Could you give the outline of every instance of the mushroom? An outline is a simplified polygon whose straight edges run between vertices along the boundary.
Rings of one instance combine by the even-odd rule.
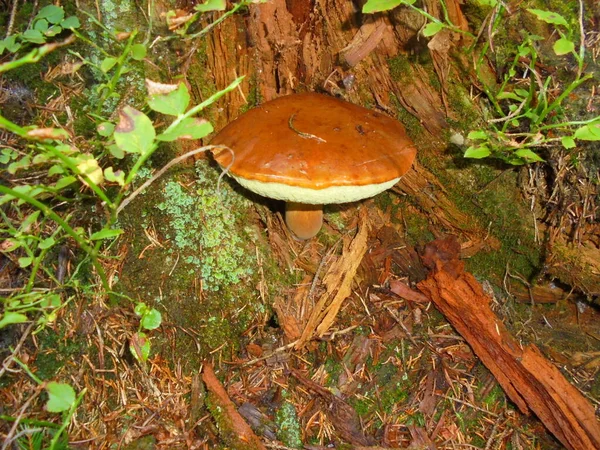
[[[322,226],[323,205],[352,202],[373,196],[393,186],[409,169],[416,155],[416,149],[401,123],[383,114],[325,95],[313,93],[303,93],[285,96],[265,103],[245,113],[221,130],[212,140],[211,145],[228,147],[213,150],[214,159],[242,186],[257,194],[286,202],[285,220],[288,227],[298,239],[309,239],[316,235]]]

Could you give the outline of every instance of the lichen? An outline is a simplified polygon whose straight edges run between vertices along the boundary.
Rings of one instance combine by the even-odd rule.
[[[275,420],[278,427],[277,434],[278,439],[282,441],[285,446],[292,448],[302,448],[303,446],[301,438],[301,432],[296,410],[293,404],[285,400],[275,414]]]
[[[167,236],[174,244],[173,251],[181,251],[183,255],[183,262],[189,266],[190,274],[194,271],[200,275],[205,290],[216,291],[225,286],[236,283],[253,274],[253,269],[256,265],[256,260],[245,251],[245,242],[252,242],[251,231],[241,227],[242,231],[238,233],[241,223],[238,213],[249,206],[248,201],[233,192],[225,183],[221,184],[221,191],[216,191],[217,177],[216,171],[197,170],[197,179],[192,188],[184,189],[181,184],[174,181],[166,182],[163,191],[164,201],[155,206],[166,215],[168,222]]]

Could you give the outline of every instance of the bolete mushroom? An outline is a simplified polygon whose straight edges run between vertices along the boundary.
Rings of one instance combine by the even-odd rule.
[[[410,167],[416,155],[416,149],[401,123],[383,114],[325,95],[313,93],[303,93],[281,97],[263,104],[245,113],[222,129],[213,139],[210,144],[227,146],[231,151],[224,148],[213,150],[214,159],[235,179],[244,187],[260,195],[286,202],[285,218],[287,226],[299,239],[309,239],[316,235],[322,226],[324,204],[336,204],[356,201],[373,196],[393,186]]]

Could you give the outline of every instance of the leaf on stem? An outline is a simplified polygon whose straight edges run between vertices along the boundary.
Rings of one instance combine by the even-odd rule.
[[[190,102],[190,96],[187,87],[183,82],[176,85],[157,83],[147,79],[146,84],[150,97],[148,100],[148,104],[152,110],[168,115],[177,116],[184,114]]]
[[[206,0],[203,4],[199,4],[195,6],[195,10],[199,12],[220,11],[224,11],[226,8],[226,0]]]
[[[556,54],[560,56],[563,55],[568,54],[574,51],[575,46],[573,42],[566,38],[562,37],[554,43],[553,48]]]
[[[46,390],[49,398],[46,407],[47,411],[56,413],[66,411],[70,409],[74,403],[76,397],[74,389],[69,384],[53,382],[49,382],[46,386]]]
[[[119,113],[119,122],[114,132],[115,142],[118,147],[125,152],[130,153],[138,153],[143,156],[152,150],[156,133],[150,119],[143,113],[130,106],[125,106]]]
[[[393,9],[406,1],[400,0],[369,0],[363,5],[362,12],[366,14],[370,14],[378,12],[387,11]],[[411,3],[413,2],[405,2],[407,3]]]
[[[159,135],[157,139],[161,141],[165,141],[169,142],[178,139],[200,139],[206,136],[213,131],[212,125],[204,119],[192,118],[186,118],[180,122],[171,129]]]

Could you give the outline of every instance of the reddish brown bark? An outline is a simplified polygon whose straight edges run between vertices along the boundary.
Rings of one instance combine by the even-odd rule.
[[[202,379],[205,384],[208,391],[212,394],[211,399],[215,405],[221,409],[221,413],[226,417],[220,423],[226,422],[229,429],[227,430],[220,429],[220,432],[224,434],[223,438],[231,440],[230,445],[235,446],[237,442],[236,448],[244,448],[260,450],[266,450],[266,448],[252,430],[243,418],[238,412],[236,407],[229,397],[225,389],[216,377],[211,364],[205,363],[202,373]]]
[[[512,401],[526,414],[533,411],[545,425],[568,449],[585,450],[600,448],[600,427],[591,404],[565,379],[557,368],[544,358],[535,345],[522,346],[514,339],[501,321],[490,308],[490,300],[480,285],[470,273],[464,271],[464,265],[458,258],[460,247],[454,239],[437,240],[427,246],[422,262],[432,269],[427,279],[419,283],[419,289],[428,296],[470,345],[476,354],[494,375]]]

